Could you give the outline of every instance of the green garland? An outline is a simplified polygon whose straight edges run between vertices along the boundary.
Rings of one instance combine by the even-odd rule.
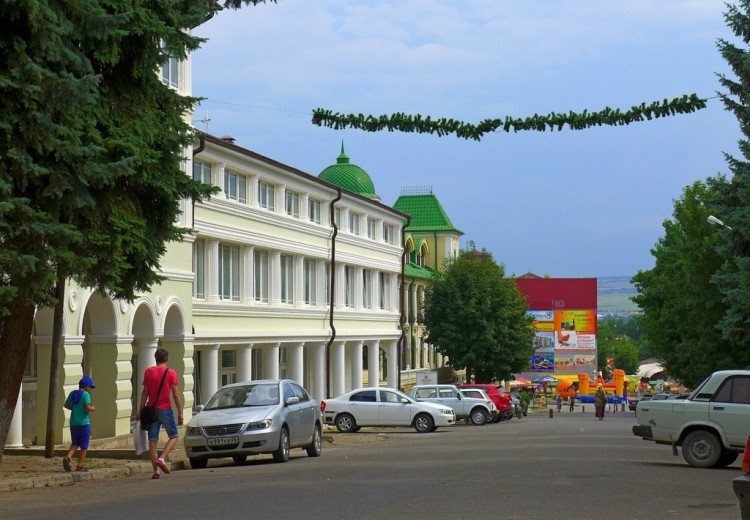
[[[580,130],[595,126],[620,126],[640,121],[694,112],[706,107],[706,100],[699,98],[695,93],[678,98],[634,106],[625,112],[607,107],[600,111],[590,113],[586,110],[579,114],[572,112],[565,114],[551,113],[546,116],[535,115],[525,118],[486,119],[475,125],[447,118],[433,119],[429,116],[413,115],[398,113],[376,117],[352,114],[346,115],[323,109],[314,109],[312,123],[316,125],[336,129],[354,128],[374,132],[382,130],[436,134],[440,137],[451,134],[466,139],[480,140],[486,133],[499,131],[514,132],[525,130],[546,131],[562,130],[566,124],[573,130]]]

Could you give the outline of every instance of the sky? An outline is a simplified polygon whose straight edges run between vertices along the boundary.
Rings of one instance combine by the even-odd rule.
[[[192,55],[193,95],[205,98],[194,114],[194,126],[216,136],[232,135],[238,145],[316,176],[335,161],[343,144],[351,162],[368,172],[383,203],[392,205],[404,188],[432,188],[455,227],[462,231],[461,248],[473,241],[476,248],[489,250],[508,276],[530,272],[555,277],[631,276],[655,265],[651,252],[685,187],[728,170],[724,154],[738,155],[739,125],[715,95],[722,91],[717,74],[733,75],[715,46],[719,38],[741,45],[726,25],[724,2],[717,0],[535,0],[280,0],[276,3],[223,11],[193,32],[208,40]],[[694,93],[709,100],[706,110],[623,126],[549,132],[491,133],[478,142],[451,136],[327,129],[310,123],[313,109],[377,115],[400,112],[450,118],[475,123],[487,118],[528,117],[536,113],[598,111],[608,106],[623,109]]]

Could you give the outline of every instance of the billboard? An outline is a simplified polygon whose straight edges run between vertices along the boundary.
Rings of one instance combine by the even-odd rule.
[[[595,278],[565,279],[539,278],[517,278],[516,282],[519,289],[526,297],[530,310],[526,313],[533,318],[534,336],[534,349],[530,363],[531,371],[541,373],[565,375],[576,375],[580,372],[595,373],[597,369],[596,364],[596,313],[597,303]]]

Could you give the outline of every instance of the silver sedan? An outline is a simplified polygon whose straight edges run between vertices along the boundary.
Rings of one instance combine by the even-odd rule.
[[[248,455],[272,454],[275,462],[287,462],[291,448],[303,448],[311,458],[320,456],[322,448],[322,420],[318,402],[310,396],[306,390],[292,380],[260,380],[227,385],[219,389],[204,407],[188,423],[183,441],[192,469],[205,468],[209,459],[230,457],[236,462],[244,462]]]

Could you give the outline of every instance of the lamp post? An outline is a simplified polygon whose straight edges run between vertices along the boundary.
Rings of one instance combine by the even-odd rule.
[[[712,215],[707,216],[707,221],[709,224],[716,225],[722,227],[724,227],[731,230],[732,228],[724,223],[723,221]]]

